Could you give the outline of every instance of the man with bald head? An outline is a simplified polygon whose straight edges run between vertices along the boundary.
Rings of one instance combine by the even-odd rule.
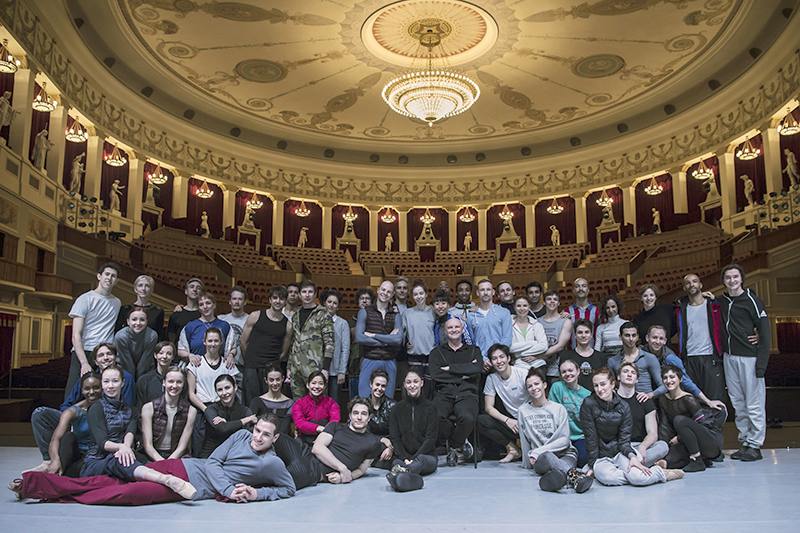
[[[389,376],[385,394],[390,398],[394,396],[397,370],[396,357],[401,345],[405,332],[402,318],[396,304],[392,303],[395,287],[391,281],[383,281],[378,289],[376,302],[364,308],[359,311],[355,330],[356,342],[361,345],[362,355],[362,360],[359,378],[359,396],[368,397],[370,393],[370,377],[373,371],[380,369],[385,370]]]
[[[574,323],[579,319],[585,319],[590,321],[593,326],[593,334],[592,345],[594,345],[594,333],[597,328],[599,317],[599,309],[590,302],[588,300],[589,289],[587,280],[583,278],[576,278],[573,283],[573,290],[575,301],[566,311]],[[571,348],[575,350],[576,342],[575,337],[573,335]]]
[[[447,460],[448,466],[455,466],[459,460],[458,449],[462,460],[471,460],[475,447],[466,439],[473,431],[478,415],[478,384],[480,375],[483,369],[483,360],[481,350],[477,346],[464,344],[462,338],[463,322],[455,317],[447,320],[444,327],[447,341],[435,347],[429,356],[429,371],[435,385],[433,402],[437,409],[439,417],[439,436],[442,441],[447,440],[449,445]],[[450,419],[451,413],[456,415],[455,425]]]
[[[684,277],[683,285],[686,295],[679,299],[676,308],[676,320],[678,327],[680,355],[684,362],[688,375],[701,390],[712,400],[724,400],[725,390],[725,380],[723,367],[722,330],[721,304],[715,299],[711,301],[704,296],[702,283],[696,274],[689,274]]]

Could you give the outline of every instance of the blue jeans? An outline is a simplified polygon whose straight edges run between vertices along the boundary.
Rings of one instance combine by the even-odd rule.
[[[370,383],[370,376],[373,371],[377,369],[382,369],[386,371],[389,377],[385,393],[386,397],[392,398],[394,397],[397,367],[395,360],[376,360],[363,358],[359,378],[359,382],[358,391],[360,396],[365,398],[369,396],[371,392]]]

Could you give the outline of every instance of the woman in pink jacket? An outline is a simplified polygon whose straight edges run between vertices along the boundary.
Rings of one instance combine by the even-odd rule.
[[[327,424],[331,422],[340,422],[340,410],[338,404],[331,398],[326,396],[327,381],[322,371],[315,371],[309,377],[307,383],[309,394],[297,401],[292,408],[292,417],[297,429],[298,437],[307,444],[312,445],[318,434],[322,432]]]

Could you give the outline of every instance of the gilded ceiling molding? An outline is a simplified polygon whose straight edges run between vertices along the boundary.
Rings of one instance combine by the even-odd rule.
[[[465,204],[516,202],[532,202],[541,196],[580,195],[583,191],[615,185],[624,179],[635,179],[657,172],[665,172],[701,155],[722,149],[732,140],[762,125],[797,95],[800,88],[799,64],[797,52],[756,90],[729,108],[719,110],[715,117],[705,123],[681,125],[673,118],[677,130],[668,137],[652,140],[648,146],[632,147],[624,154],[609,154],[600,161],[578,161],[568,168],[532,171],[525,175],[426,181],[436,171],[426,168],[410,169],[408,181],[376,177],[367,180],[344,175],[309,175],[300,169],[275,168],[268,160],[244,160],[233,155],[195,144],[189,132],[165,132],[158,126],[125,110],[121,101],[109,96],[91,80],[87,80],[79,69],[80,60],[68,57],[25,0],[0,0],[0,19],[34,62],[58,88],[69,106],[75,107],[97,127],[99,135],[112,135],[138,152],[163,162],[184,175],[197,174],[228,183],[233,187],[244,186],[278,197],[282,193],[312,201],[332,200],[348,203],[392,205],[398,207],[434,204],[456,207]],[[326,112],[334,112],[357,96],[359,88],[353,88],[354,93],[328,102]],[[531,167],[547,167],[547,161],[531,159]],[[691,114],[680,115],[686,123]],[[704,25],[711,20],[703,14]]]

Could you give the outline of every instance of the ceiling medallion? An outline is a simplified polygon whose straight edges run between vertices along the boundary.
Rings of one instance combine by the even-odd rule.
[[[120,151],[117,145],[115,144],[111,155],[104,157],[104,162],[110,166],[117,167],[124,166],[127,162],[127,158],[124,157]]]
[[[509,209],[507,204],[505,204],[504,209],[499,213],[499,217],[504,220],[508,222],[513,218],[514,214]]]
[[[348,206],[348,208],[347,212],[342,215],[344,220],[351,223],[355,221],[358,217],[358,213],[357,215],[352,209],[352,206]]]
[[[385,211],[381,218],[384,223],[392,223],[397,220],[397,216],[396,212],[393,208],[389,206],[384,207]]]
[[[652,177],[649,184],[645,188],[645,193],[652,196],[661,194],[663,191],[663,186],[656,181],[655,177]]]
[[[15,73],[20,65],[20,62],[14,58],[8,49],[8,40],[4,39],[0,48],[0,73],[4,73],[11,74]]]
[[[302,218],[307,217],[310,215],[310,211],[306,206],[303,200],[301,200],[301,203],[299,207],[295,208],[295,211],[294,211],[297,216]]]
[[[606,207],[611,205],[613,204],[613,200],[612,198],[608,196],[607,192],[604,188],[601,195],[596,201],[597,204],[602,207]]]
[[[742,147],[736,153],[736,157],[742,161],[746,161],[755,159],[761,155],[761,149],[755,149],[749,137],[747,137]]]
[[[159,185],[165,184],[168,180],[168,176],[164,173],[160,163],[157,163],[155,169],[149,175],[149,181],[154,184]]]
[[[549,213],[555,215],[557,215],[563,212],[564,208],[558,203],[556,198],[553,198],[551,205],[547,207],[548,214]]]
[[[692,172],[692,176],[696,179],[701,180],[706,180],[714,177],[713,171],[706,165],[704,160],[700,160],[700,162],[697,169]]]
[[[785,136],[794,135],[800,132],[800,125],[794,117],[790,111],[779,125],[778,124],[777,130],[779,134]]]
[[[252,192],[250,198],[245,205],[253,210],[258,210],[264,205],[262,201],[257,197],[255,192]]]
[[[68,141],[77,143],[86,142],[89,136],[88,132],[84,126],[82,125],[77,117],[75,117],[71,126],[67,128],[65,133],[65,137]]]
[[[51,112],[55,110],[57,105],[57,101],[53,100],[46,91],[46,82],[43,82],[39,92],[34,98],[32,105],[32,109],[42,112]]]
[[[462,208],[462,212],[459,216],[459,220],[465,223],[469,223],[474,221],[476,219],[476,215],[472,207],[473,206],[466,206]]]
[[[202,185],[200,189],[196,191],[196,196],[202,199],[208,199],[214,196],[214,191],[210,189],[208,185],[207,180],[204,179]]]

